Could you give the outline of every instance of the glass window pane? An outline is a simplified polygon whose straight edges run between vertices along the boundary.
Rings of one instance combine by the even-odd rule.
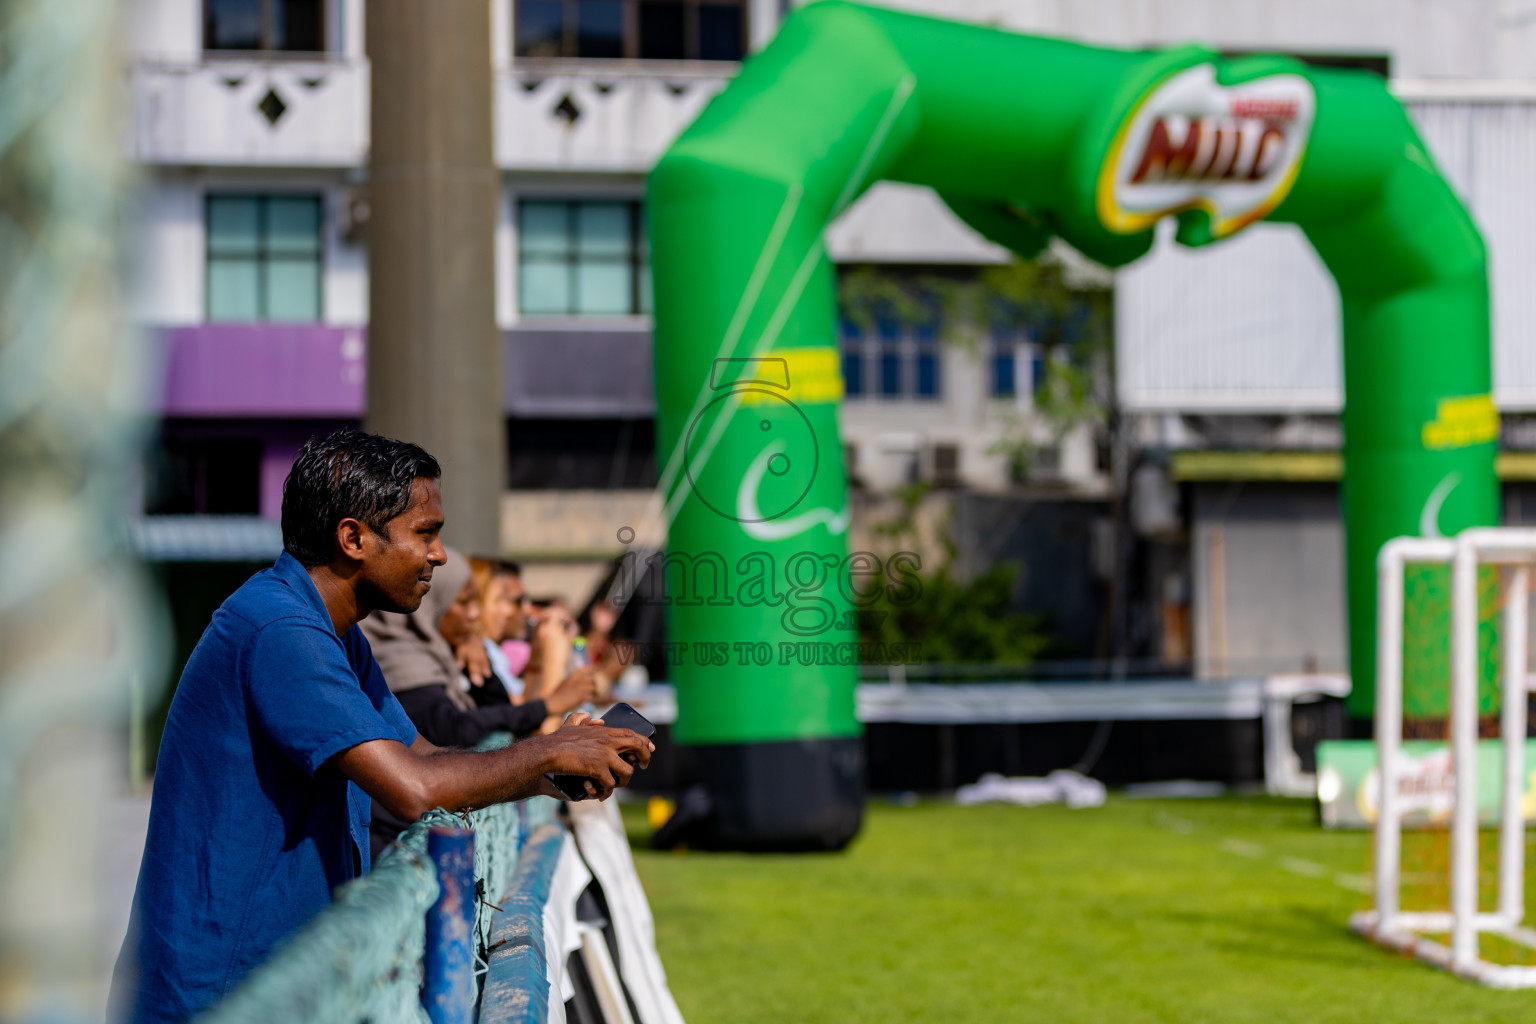
[[[736,5],[701,4],[699,8],[699,59],[729,61],[740,60],[743,54],[742,8]]]
[[[1012,397],[1016,395],[1015,358],[1011,351],[995,353],[992,360],[992,394],[997,397]]]
[[[1031,354],[1030,365],[1030,386],[1032,392],[1039,389],[1044,382],[1045,368],[1043,355],[1038,349]]]
[[[630,253],[630,209],[628,204],[612,203],[583,203],[577,207],[577,250],[581,257],[602,257],[628,260]]]
[[[522,260],[520,267],[519,287],[521,312],[528,314],[566,314],[573,311],[570,290],[570,268],[564,261],[557,262],[536,258]]]
[[[269,262],[267,268],[267,296],[266,311],[268,320],[284,322],[314,322],[320,319],[321,268],[318,259],[277,259]]]
[[[860,353],[852,351],[844,351],[842,359],[842,366],[845,395],[849,397],[857,397],[864,395],[863,364],[863,358]]]
[[[515,17],[515,52],[517,56],[536,57],[562,57],[564,4],[559,0],[517,0]]]
[[[899,396],[902,392],[900,359],[899,355],[893,352],[888,351],[881,354],[879,358],[880,374],[880,393],[884,396]]]
[[[913,336],[920,343],[934,343],[938,338],[942,315],[942,308],[938,299],[930,294],[923,297],[921,301],[921,311],[912,327]]]
[[[643,314],[649,314],[653,312],[653,301],[652,290],[653,286],[651,270],[649,264],[642,264],[638,270],[638,277],[637,288],[640,305],[638,311]]]
[[[939,393],[938,382],[938,365],[936,356],[930,352],[919,352],[916,358],[916,392],[919,397],[937,398]]]
[[[262,0],[207,0],[206,38],[205,43],[207,49],[258,50],[262,47],[261,16]]]
[[[270,253],[314,254],[319,252],[321,245],[320,201],[313,198],[274,197],[269,201],[267,213],[267,248]]]
[[[318,0],[272,0],[273,18],[273,49],[284,51],[317,52],[323,50],[322,3]]]
[[[629,314],[633,312],[630,269],[628,263],[584,263],[577,267],[577,299],[575,312],[580,314],[599,315]]]
[[[623,0],[577,0],[577,56],[598,58],[623,57]]]
[[[521,205],[519,230],[520,250],[524,257],[532,255],[566,258],[570,252],[569,229],[569,204],[561,203],[526,202]]]
[[[636,221],[638,228],[639,263],[638,274],[639,278],[637,286],[640,305],[639,312],[649,315],[653,310],[653,282],[650,264],[650,249],[643,208],[636,204],[640,214]]]
[[[260,319],[259,291],[260,269],[256,259],[218,259],[209,261],[207,275],[207,313],[209,321],[222,322],[248,322]]]
[[[207,202],[207,245],[209,254],[254,255],[259,251],[259,200],[253,197],[210,197]]]
[[[639,5],[639,56],[644,59],[685,59],[685,51],[684,4],[678,0],[643,0]]]

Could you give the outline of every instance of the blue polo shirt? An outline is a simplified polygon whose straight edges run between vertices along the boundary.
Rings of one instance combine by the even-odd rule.
[[[184,1021],[223,996],[285,938],[328,904],[334,887],[369,870],[369,797],[326,762],[335,754],[365,741],[387,738],[411,745],[417,733],[391,692],[358,627],[339,637],[306,570],[285,552],[272,567],[253,576],[216,611],[185,667],[173,699],[158,757],[148,832],[135,898],[130,943],[137,942],[138,986],[134,1021]]]

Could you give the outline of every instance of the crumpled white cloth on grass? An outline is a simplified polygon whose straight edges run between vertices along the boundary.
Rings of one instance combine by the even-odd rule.
[[[964,806],[993,802],[1004,802],[1027,806],[1060,803],[1074,809],[1100,806],[1106,801],[1106,787],[1099,781],[1069,770],[1057,770],[1044,777],[1007,777],[994,773],[984,774],[976,783],[960,787],[956,792],[957,803]]]

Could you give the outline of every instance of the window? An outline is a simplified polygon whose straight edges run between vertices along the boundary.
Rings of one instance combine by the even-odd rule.
[[[656,485],[656,449],[654,420],[646,419],[512,419],[507,420],[509,465],[507,486],[513,490],[584,489],[650,489]]]
[[[926,303],[927,313],[905,322],[888,309],[878,309],[871,322],[862,324],[854,317],[845,314],[841,319],[844,385],[845,395],[850,398],[865,398],[938,400],[942,394],[940,374],[938,302]]]
[[[1043,373],[1043,360],[1039,346],[1034,343],[1032,333],[1023,327],[994,321],[989,332],[989,391],[993,398],[1017,398],[1021,393],[1026,396],[1032,395],[1041,382]]]
[[[321,319],[322,226],[321,199],[317,196],[289,195],[217,195],[206,199],[206,313],[209,321],[238,321],[311,322]]]
[[[146,453],[144,480],[144,510],[146,514],[258,514],[260,503],[260,467],[263,447],[260,441],[238,438],[188,438],[164,437]]]
[[[324,50],[324,0],[204,0],[204,46],[206,50],[244,51],[317,52]]]
[[[1391,57],[1387,54],[1302,53],[1283,54],[1310,67],[1362,70],[1370,72],[1384,79],[1391,79]],[[1271,50],[1224,50],[1220,52],[1224,58],[1231,59],[1256,55],[1265,56],[1276,52]]]
[[[1016,397],[1017,393],[1017,363],[1015,350],[1012,345],[994,347],[991,363],[991,394],[995,397]]]
[[[521,313],[532,315],[630,315],[650,313],[651,279],[641,203],[634,201],[527,201],[519,205],[519,289]]]
[[[744,56],[746,44],[746,16],[744,0],[517,0],[515,18],[515,54],[520,57],[611,58],[677,60],[738,61]]]
[[[1023,308],[998,298],[991,303],[988,319],[989,392],[992,397],[1009,399],[1033,395],[1043,381],[1044,367],[1042,346],[1037,343],[1038,334],[1051,332],[1040,311]],[[1081,335],[1086,321],[1086,308],[1076,307],[1055,326],[1054,333],[1075,342]]]

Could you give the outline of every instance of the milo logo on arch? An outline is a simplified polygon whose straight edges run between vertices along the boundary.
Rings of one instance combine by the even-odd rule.
[[[1097,182],[1096,203],[1101,221],[1112,231],[1128,234],[1142,232],[1164,216],[1188,209],[1204,209],[1209,215],[1212,238],[1226,237],[1268,214],[1285,198],[1299,170],[1315,113],[1315,94],[1309,80],[1298,74],[1275,74],[1228,86],[1218,84],[1213,64],[1200,64],[1164,78],[1136,104],[1115,135]]]

